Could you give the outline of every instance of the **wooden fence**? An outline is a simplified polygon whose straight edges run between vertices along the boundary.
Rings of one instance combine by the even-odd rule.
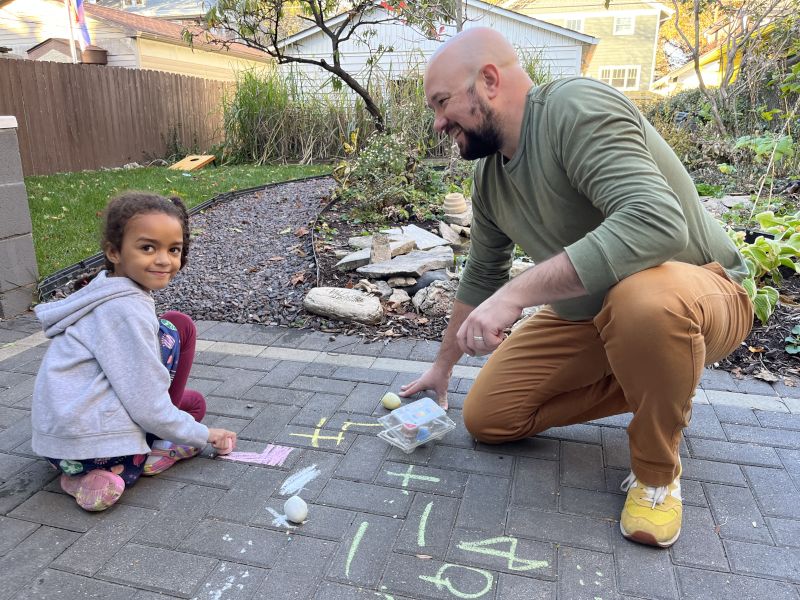
[[[101,66],[38,61],[0,59],[0,115],[12,115],[17,118],[20,149],[25,176],[123,166],[131,162],[142,162],[165,156],[172,139],[185,148],[205,151],[222,139],[222,97],[227,83],[154,71]]]

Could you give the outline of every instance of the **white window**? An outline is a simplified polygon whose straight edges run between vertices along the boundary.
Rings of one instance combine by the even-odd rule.
[[[146,0],[122,0],[122,7],[126,7],[145,6],[146,2]]]
[[[622,65],[620,66],[605,66],[600,69],[599,79],[620,90],[635,90],[639,88],[640,72],[640,65]]]
[[[632,35],[635,30],[635,16],[620,16],[614,17],[613,30],[613,35]]]
[[[584,19],[580,18],[572,18],[566,20],[565,27],[574,31],[583,32],[584,24]]]

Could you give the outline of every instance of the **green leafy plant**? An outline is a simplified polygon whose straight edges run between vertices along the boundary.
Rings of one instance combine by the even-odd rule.
[[[786,343],[785,348],[786,352],[790,354],[796,354],[800,353],[800,325],[795,325],[791,331],[791,335],[785,338]]]
[[[700,182],[695,184],[697,191],[700,196],[711,196],[717,198],[722,197],[724,193],[723,186],[704,183]]]
[[[426,220],[435,217],[440,210],[442,198],[446,189],[440,174],[420,161],[420,149],[399,134],[374,133],[367,141],[361,152],[348,157],[335,168],[333,174],[338,184],[333,196],[351,208],[351,216],[366,224],[382,224],[393,221]]]

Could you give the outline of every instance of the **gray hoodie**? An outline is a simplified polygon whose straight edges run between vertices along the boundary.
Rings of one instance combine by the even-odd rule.
[[[208,440],[208,428],[172,404],[168,392],[170,377],[160,358],[158,324],[152,297],[127,277],[107,277],[104,270],[84,288],[62,300],[39,305],[35,309],[46,336],[52,340],[43,360],[35,382],[32,407],[32,448],[40,455],[52,458],[81,459],[122,456],[150,452],[145,440],[146,431],[166,440],[202,447]]]

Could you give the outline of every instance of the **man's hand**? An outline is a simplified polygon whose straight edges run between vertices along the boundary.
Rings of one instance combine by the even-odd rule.
[[[446,410],[448,408],[447,393],[450,375],[434,366],[425,372],[422,376],[408,384],[402,385],[399,396],[408,397],[422,391],[431,390],[435,392],[438,404]]]
[[[504,331],[520,317],[523,308],[504,300],[503,287],[498,292],[473,310],[458,330],[457,338],[459,346],[462,351],[472,356],[481,356],[494,351],[507,336]]]
[[[209,428],[208,442],[210,442],[219,455],[224,455],[229,453],[236,447],[237,436],[235,432],[222,429]]]

